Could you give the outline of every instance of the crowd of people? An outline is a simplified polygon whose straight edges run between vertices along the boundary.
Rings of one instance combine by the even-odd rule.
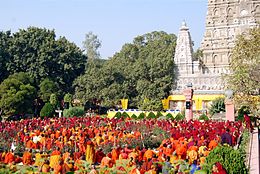
[[[102,169],[108,173],[111,168],[115,167],[119,170],[127,170],[123,167],[118,165],[117,161],[127,161],[127,168],[131,169],[129,173],[135,174],[154,173],[168,173],[170,169],[180,170],[180,161],[186,162],[191,173],[201,169],[209,152],[221,143],[225,143],[235,147],[243,127],[241,122],[219,122],[209,121],[201,122],[197,120],[183,121],[147,119],[139,120],[110,119],[96,116],[93,117],[87,117],[32,119],[18,121],[4,122],[0,122],[0,133],[2,137],[1,141],[6,144],[0,155],[0,162],[10,166],[19,164],[37,167],[40,172],[66,173],[70,171],[77,171],[88,170],[89,173],[94,174]],[[170,136],[164,138],[158,147],[147,147],[143,144],[134,146],[130,142],[136,140],[143,142],[149,136],[163,136],[150,133],[155,128],[159,128]],[[213,170],[221,172],[222,168],[221,164],[216,164]],[[104,148],[107,144],[111,149],[105,151]],[[24,149],[17,152],[17,148],[25,147]]]

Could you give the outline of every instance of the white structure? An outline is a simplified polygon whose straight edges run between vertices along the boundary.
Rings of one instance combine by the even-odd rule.
[[[221,84],[221,80],[220,77],[219,77],[214,74],[204,74],[202,70],[202,66],[201,66],[199,61],[194,61],[193,58],[193,52],[191,36],[190,37],[189,29],[184,21],[181,26],[180,31],[178,35],[176,48],[175,51],[174,61],[176,65],[175,72],[177,76],[177,80],[175,84],[176,84],[177,90],[181,90],[185,89],[188,83],[192,83],[193,87],[193,89],[208,90],[212,89],[215,90],[219,90],[223,89],[223,84]]]

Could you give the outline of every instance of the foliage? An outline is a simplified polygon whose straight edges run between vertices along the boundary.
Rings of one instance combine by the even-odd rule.
[[[52,117],[54,115],[55,111],[55,110],[52,104],[48,103],[45,103],[45,104],[41,110],[40,112],[40,116],[43,117]]]
[[[97,35],[93,34],[92,32],[88,32],[85,37],[85,41],[83,42],[83,46],[86,51],[87,56],[89,60],[97,59],[100,58],[100,55],[98,51],[97,51],[101,46],[101,42],[98,38]]]
[[[91,101],[95,98],[99,98],[106,97],[108,98],[108,96],[102,96],[102,90],[106,84],[107,79],[109,75],[105,75],[106,70],[104,69],[104,65],[103,65],[106,61],[107,60],[98,59],[94,59],[96,60],[89,61],[87,62],[85,74],[82,75],[77,78],[74,82],[75,94],[75,98],[79,99],[84,102]]]
[[[208,120],[210,119],[208,117],[204,112],[201,116],[200,114],[199,120],[209,121]]]
[[[176,118],[173,118],[177,121],[184,120],[185,118],[185,116],[183,114],[179,113],[174,117]]]
[[[49,78],[59,85],[59,89],[65,93],[71,91],[72,83],[77,76],[84,72],[86,57],[80,49],[73,43],[68,41],[65,37],[61,37],[57,39],[54,30],[49,30],[44,28],[30,27],[26,29],[21,29],[14,33],[10,34],[10,32],[5,33],[1,32],[0,37],[0,48],[6,48],[0,51],[0,60],[2,59],[1,56],[6,56],[3,62],[5,66],[2,67],[6,70],[4,76],[7,74],[13,74],[19,72],[28,72],[30,76],[34,79],[34,86],[38,86],[43,79]]]
[[[39,86],[40,90],[39,95],[41,99],[45,102],[48,102],[50,98],[51,94],[55,93],[56,95],[58,90],[58,85],[53,81],[47,78],[42,81],[41,82]]]
[[[217,113],[224,112],[225,112],[225,99],[224,97],[220,97],[218,98],[217,98],[213,100],[211,105],[209,109],[210,116],[211,115],[213,115]]]
[[[50,101],[50,103],[54,108],[55,110],[58,106],[58,99],[56,94],[51,94],[50,97],[49,103]]]
[[[260,66],[260,41],[259,43],[260,37],[260,28],[258,27],[250,30],[248,35],[240,35],[236,41],[236,44],[233,50],[231,60],[231,64],[230,66],[232,74],[226,77],[227,79],[229,88],[233,89],[235,94],[235,101],[238,107],[244,105],[249,106],[251,110],[254,114],[259,108],[260,98],[256,96],[260,94],[260,90],[259,86],[260,80],[259,72]]]
[[[7,70],[7,66],[6,65],[9,60],[10,56],[9,51],[8,53],[8,49],[10,46],[10,41],[11,33],[10,31],[4,32],[0,31],[0,83],[6,78],[8,77],[9,73]]]
[[[138,107],[149,111],[162,109],[162,104],[160,99],[165,97],[172,88],[172,84],[174,80],[174,72],[173,74],[174,67],[173,58],[176,41],[176,36],[172,34],[168,34],[164,32],[151,32],[135,38],[133,42],[123,45],[122,49],[111,58],[108,60],[95,59],[92,61],[88,61],[85,74],[77,78],[74,83],[76,98],[80,99],[84,102],[94,98],[102,99],[102,105],[109,107],[115,106],[121,98],[129,98],[129,107]],[[143,102],[148,99],[148,103]]]
[[[245,164],[245,159],[243,155],[237,150],[234,150],[232,147],[228,146],[219,146],[210,152],[210,153],[206,158],[206,162],[204,166],[203,165],[203,169],[207,170],[210,174],[212,171],[212,167],[216,162],[220,162],[222,166],[226,169],[227,173],[234,174],[239,173],[243,173],[247,174],[248,172],[248,170]]]
[[[194,61],[201,61],[203,56],[203,51],[199,49],[198,49],[193,53],[193,57],[192,55]]]
[[[66,102],[71,103],[72,101],[72,94],[68,93],[66,94],[65,94],[64,98],[64,102]]]
[[[144,102],[140,102],[140,107],[142,110],[151,111],[161,111],[162,109],[162,104],[160,100],[161,99],[152,99],[148,100],[150,99],[145,99]]]
[[[31,79],[27,73],[26,73],[20,72],[22,73],[16,73],[12,75],[11,75],[0,84],[0,107],[3,111],[3,115],[27,113],[32,113],[33,101],[36,96],[36,91],[35,87],[32,86],[33,82],[33,80]]]
[[[250,114],[250,110],[249,106],[241,106],[241,107],[238,111],[238,120],[243,121],[244,119],[244,114],[250,115],[248,114]]]
[[[69,109],[65,109],[63,113],[64,117],[72,117],[76,116],[77,117],[85,115],[84,114],[84,108],[80,107],[70,107]]]
[[[239,146],[238,150],[241,155],[245,158],[246,158],[246,155],[249,143],[250,138],[250,134],[249,130],[244,130],[241,137],[240,138],[242,139],[239,145]]]

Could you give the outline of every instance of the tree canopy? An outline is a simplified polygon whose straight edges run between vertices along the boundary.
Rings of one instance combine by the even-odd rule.
[[[239,106],[244,105],[249,105],[253,112],[259,109],[260,97],[259,98],[260,92],[260,85],[259,87],[260,79],[260,41],[260,28],[254,28],[249,31],[249,35],[240,35],[237,40],[235,47],[232,54],[231,64],[230,69],[231,67],[232,74],[227,77],[228,83],[228,87],[234,90],[235,94],[235,100]]]
[[[11,75],[0,84],[0,107],[2,110],[4,115],[17,114],[28,113],[32,113],[33,103],[33,101],[36,96],[36,90],[32,85],[32,79],[27,73],[19,72],[21,73],[16,73],[12,75]]]
[[[3,33],[5,32],[0,32],[0,48],[5,48],[0,53],[0,59],[5,58],[5,65],[7,74],[11,74],[19,72],[27,72],[35,80],[34,82],[37,87],[43,79],[48,78],[58,83],[59,87],[65,93],[72,90],[71,88],[73,80],[83,72],[85,67],[86,57],[80,49],[75,44],[68,41],[65,37],[61,37],[56,40],[56,36],[54,30],[50,30],[43,28],[30,27],[27,29],[21,29],[17,32],[12,34],[9,32]]]
[[[101,46],[101,41],[97,38],[99,37],[91,32],[88,32],[85,37],[85,41],[83,41],[83,46],[86,52],[87,56],[89,59],[90,60],[96,59],[100,58],[100,52],[99,54],[98,50]]]
[[[158,32],[157,31],[149,33],[134,38],[133,43],[128,43],[124,45],[120,51],[107,61],[102,61],[98,60],[91,63],[88,63],[87,70],[84,75],[80,76],[74,83],[76,97],[81,99],[85,102],[93,98],[103,99],[103,105],[112,106],[119,102],[123,98],[128,98],[130,102],[130,107],[139,107],[147,110],[144,100],[151,102],[155,107],[150,109],[161,109],[161,99],[167,96],[169,91],[171,90],[174,77],[174,65],[173,58],[176,42],[176,36],[172,34],[168,34],[162,31]]]

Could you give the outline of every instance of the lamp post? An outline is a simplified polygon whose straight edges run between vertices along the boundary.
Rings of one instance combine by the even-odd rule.
[[[191,120],[192,119],[193,119],[192,105],[193,91],[192,87],[192,83],[189,83],[187,86],[187,88],[183,90],[183,93],[185,97],[185,116],[187,121]]]
[[[235,121],[235,119],[234,110],[235,110],[233,98],[233,90],[229,89],[228,88],[225,92],[225,97],[226,95],[225,102],[226,118],[226,120],[231,121]]]

